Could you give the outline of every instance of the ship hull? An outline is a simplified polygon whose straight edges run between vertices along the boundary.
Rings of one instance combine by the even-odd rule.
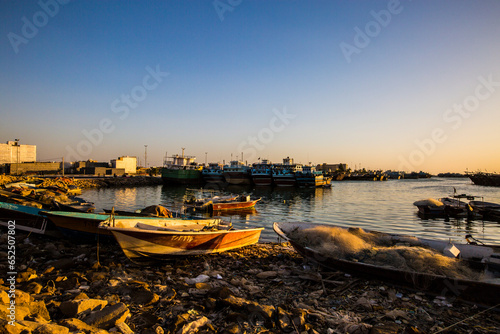
[[[198,184],[201,180],[201,171],[192,169],[178,169],[162,168],[162,179],[164,183],[171,184]]]

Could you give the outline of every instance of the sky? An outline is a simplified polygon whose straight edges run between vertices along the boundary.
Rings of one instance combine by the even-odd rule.
[[[431,172],[500,171],[500,38],[500,1],[433,1],[272,1],[226,0],[204,1],[100,1],[61,0],[15,1],[0,0],[0,143],[20,138],[20,144],[36,145],[38,161],[112,160],[120,156],[137,156],[142,165],[147,151],[147,166],[161,166],[166,155],[181,154],[196,156],[198,162],[227,162],[238,159],[252,163],[265,158],[277,163],[288,156],[300,163],[346,163],[353,168]]]

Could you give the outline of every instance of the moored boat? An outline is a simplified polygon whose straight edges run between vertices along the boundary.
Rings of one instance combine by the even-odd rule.
[[[239,248],[257,243],[263,228],[259,228],[235,230],[229,224],[218,224],[207,226],[182,225],[161,227],[144,224],[138,224],[131,221],[127,224],[115,225],[111,222],[103,222],[100,226],[101,229],[111,232],[114,236],[127,257],[134,262],[139,262],[153,260],[164,260],[169,257],[177,256],[201,255],[205,254],[218,253]]]
[[[296,185],[296,173],[302,171],[302,164],[295,164],[292,158],[287,157],[283,159],[283,163],[274,165],[272,172],[273,183],[279,187],[290,187]]]
[[[165,183],[178,184],[195,184],[200,182],[201,178],[202,166],[195,163],[195,156],[184,156],[184,148],[182,148],[182,154],[179,156],[177,153],[175,156],[171,156],[169,161],[168,157],[164,162],[164,165],[161,171],[162,179]]]
[[[480,246],[468,244],[451,244],[447,241],[425,239],[408,236],[365,231],[357,228],[346,228],[329,225],[306,223],[274,223],[273,228],[280,237],[289,241],[296,251],[306,258],[311,260],[328,269],[341,270],[370,278],[382,279],[398,285],[404,285],[436,295],[455,298],[483,305],[497,305],[500,292],[500,285],[499,281],[481,280],[482,273],[473,271],[470,267],[480,267],[482,271],[498,265],[500,255],[498,246]],[[389,261],[395,253],[398,257],[394,263]],[[459,290],[449,288],[459,286]],[[488,275],[496,274],[493,270]]]
[[[303,187],[316,187],[323,186],[325,183],[323,174],[321,171],[317,171],[315,167],[309,165],[302,167],[302,171],[297,171],[295,174],[297,185]]]
[[[260,163],[254,163],[250,172],[253,183],[257,186],[272,186],[272,174],[273,166],[271,162],[267,159],[263,159]]]
[[[209,163],[209,165],[203,168],[201,174],[202,172],[202,177],[204,182],[211,183],[221,183],[225,182],[224,176],[223,173],[223,166],[218,163]]]
[[[223,173],[225,180],[228,184],[235,185],[248,185],[252,183],[250,173],[250,167],[244,164],[242,161],[235,160],[230,162],[230,165],[224,167]]]

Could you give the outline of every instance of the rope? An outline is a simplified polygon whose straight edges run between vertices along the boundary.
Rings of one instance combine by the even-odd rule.
[[[457,322],[436,332],[434,334],[440,333],[449,329],[461,323],[471,319],[481,314],[489,311],[500,306],[500,304],[495,305],[487,309],[473,315],[467,318]]]

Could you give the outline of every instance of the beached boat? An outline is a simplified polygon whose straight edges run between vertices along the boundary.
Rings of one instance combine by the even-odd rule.
[[[328,269],[341,270],[373,279],[381,279],[394,283],[445,297],[457,298],[470,302],[487,305],[495,305],[499,302],[500,280],[480,280],[482,273],[474,271],[468,267],[478,267],[482,270],[498,267],[500,259],[500,248],[496,246],[481,246],[469,244],[451,244],[447,241],[424,239],[408,236],[364,231],[358,228],[345,228],[327,225],[308,223],[273,223],[274,231],[282,238],[289,241],[298,253]],[[405,252],[416,257],[405,258],[395,266],[390,260],[394,253]],[[422,270],[415,270],[414,263],[410,263],[410,259],[418,259],[417,263],[422,266]],[[460,267],[454,271],[449,271],[449,266],[455,269],[455,265]],[[494,275],[495,271],[488,271],[488,275]],[[364,249],[364,243],[368,243],[369,247]],[[436,266],[431,265],[435,262]]]
[[[176,221],[183,221],[183,219],[173,218],[147,217],[135,217],[105,214],[87,213],[72,212],[56,211],[51,211],[49,212],[42,212],[42,214],[50,219],[58,229],[68,237],[75,240],[83,242],[91,242],[95,240],[97,236],[112,239],[112,234],[107,230],[99,229],[99,224],[103,221],[110,218],[117,220],[132,219],[136,221],[145,221],[151,223],[161,223],[170,224]],[[200,219],[196,220],[184,220],[192,223],[211,224],[220,221],[217,219]]]
[[[187,221],[185,225],[167,225],[163,227],[151,225],[146,222],[123,221],[119,223],[111,221],[102,222],[99,228],[113,234],[126,256],[134,262],[140,262],[152,260],[163,260],[172,256],[178,256],[199,255],[217,253],[239,248],[257,243],[263,228],[233,230],[230,224],[219,223],[206,226],[200,225],[194,225]]]
[[[7,227],[9,226],[9,221],[13,222],[15,229],[41,234],[45,234],[47,227],[48,219],[39,214],[44,210],[39,208],[11,203],[0,202],[0,225]]]

